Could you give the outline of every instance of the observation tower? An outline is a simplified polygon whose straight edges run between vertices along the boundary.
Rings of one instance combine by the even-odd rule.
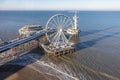
[[[78,22],[79,16],[78,18],[77,13],[76,11],[73,17],[74,24],[73,27],[69,28],[67,31],[68,34],[74,35],[78,34],[80,30],[79,30],[78,26]]]

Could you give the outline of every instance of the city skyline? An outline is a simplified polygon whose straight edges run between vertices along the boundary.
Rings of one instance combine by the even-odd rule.
[[[120,10],[120,0],[0,0],[0,10]]]

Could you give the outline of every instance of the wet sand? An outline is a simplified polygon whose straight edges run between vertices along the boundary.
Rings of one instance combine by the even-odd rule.
[[[33,64],[36,64],[36,60],[39,60],[43,54],[44,53],[39,54],[36,54],[36,52],[38,53],[39,51],[42,52],[39,50],[35,51],[35,50],[33,51],[34,53],[29,53],[21,56],[16,59],[5,64],[0,66],[0,80],[42,80],[40,79],[45,80],[51,80],[55,79],[56,80],[61,80],[53,75],[45,73],[42,71],[41,72],[42,68],[40,70],[40,67],[37,71],[37,68],[34,68]],[[30,58],[32,57],[36,58],[34,59]]]
[[[54,80],[52,79],[57,80],[61,80],[51,75],[43,73],[44,72],[37,71],[31,68],[26,66],[26,67],[23,68],[11,75],[4,80],[42,80],[40,79],[45,80]],[[4,73],[2,74],[4,74],[8,73],[6,72]],[[13,65],[12,67],[14,67]]]

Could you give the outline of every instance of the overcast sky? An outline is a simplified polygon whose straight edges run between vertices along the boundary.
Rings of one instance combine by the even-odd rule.
[[[0,10],[120,10],[120,0],[0,0]]]

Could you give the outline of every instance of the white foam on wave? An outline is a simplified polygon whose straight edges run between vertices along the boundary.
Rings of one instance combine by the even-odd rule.
[[[73,79],[74,80],[79,80],[79,79],[68,74],[58,69],[57,66],[52,63],[48,64],[43,61],[41,61],[37,60],[36,62],[37,64],[42,65],[43,65],[52,69],[64,75],[65,75],[66,79],[68,77]],[[28,56],[34,60],[36,60],[36,59],[31,56]],[[67,76],[67,77],[66,78],[66,76]]]

